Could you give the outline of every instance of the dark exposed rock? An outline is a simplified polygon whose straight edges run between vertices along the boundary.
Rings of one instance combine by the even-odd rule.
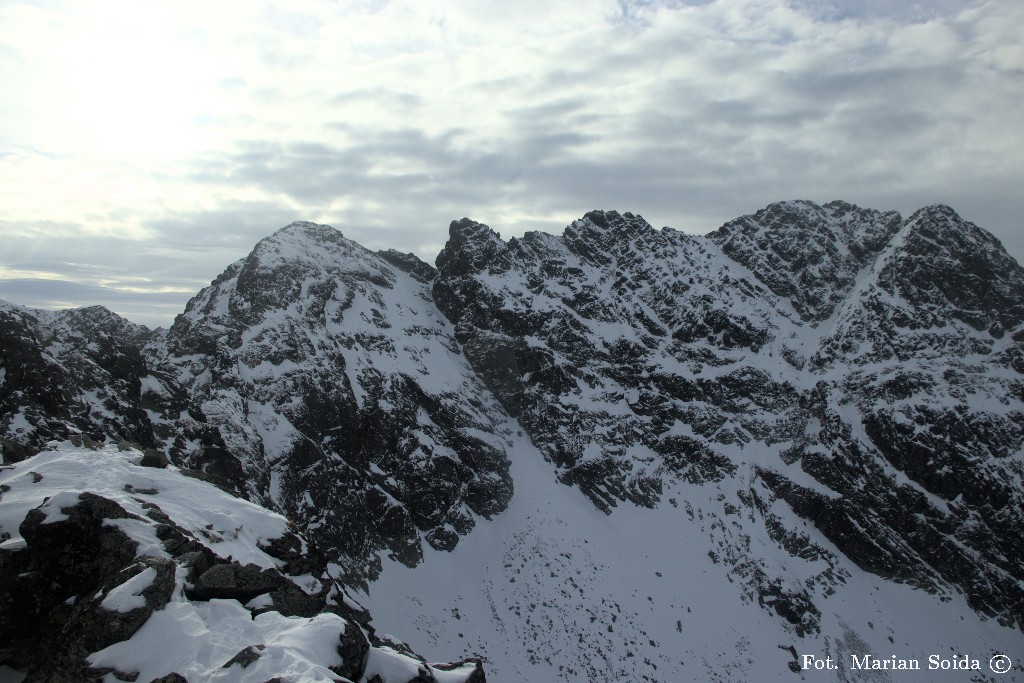
[[[802,637],[812,632],[820,632],[819,623],[821,613],[813,604],[805,592],[796,593],[784,591],[777,584],[766,587],[759,592],[758,599],[761,606],[771,609],[795,627],[795,633]]]
[[[153,557],[144,557],[119,572],[111,581],[111,586],[105,588],[107,593],[136,576],[148,570],[152,570],[153,576],[149,584],[138,594],[144,599],[144,606],[123,612],[105,607],[102,593],[94,600],[103,614],[95,628],[96,632],[94,650],[101,649],[107,645],[129,639],[145,622],[154,611],[161,609],[169,602],[175,583],[175,563],[165,558]]]
[[[884,265],[879,275],[879,287],[891,294],[897,294],[913,307],[917,324],[931,326],[937,321],[933,316],[941,310],[979,331],[986,331],[996,340],[1008,331],[1015,330],[1024,318],[1024,269],[1009,256],[993,236],[961,218],[948,206],[923,207],[908,219],[904,243]]]
[[[291,582],[284,582],[268,594],[271,596],[273,610],[287,616],[311,617],[324,611],[324,597],[322,593],[308,594]]]
[[[139,464],[144,467],[165,468],[169,465],[169,461],[166,455],[154,449],[146,449]]]
[[[729,222],[708,236],[731,258],[747,267],[777,295],[788,299],[803,319],[815,324],[827,318],[852,290],[858,273],[880,253],[900,227],[902,219],[898,213],[867,210],[842,202],[833,202],[820,206],[809,201],[774,203],[750,216],[745,216]]]
[[[325,566],[326,560],[317,549],[308,545],[294,532],[290,532],[277,538],[272,539],[265,543],[259,544],[259,548],[272,557],[285,563],[283,569],[286,574],[293,576],[308,574],[314,574]]]
[[[200,576],[210,569],[216,563],[216,559],[213,555],[207,548],[203,547],[202,548],[180,552],[176,558],[179,563],[188,568],[187,581],[194,585],[198,582]]]
[[[234,562],[216,564],[201,574],[193,587],[188,590],[189,598],[196,600],[225,599],[234,599],[244,603],[260,595],[269,593],[287,582],[278,571],[270,569],[263,569],[253,564],[242,565]]]
[[[378,256],[392,265],[397,267],[413,276],[417,280],[424,283],[429,283],[437,275],[437,270],[411,253],[403,253],[393,249],[389,249],[376,252]]]
[[[506,264],[506,248],[500,237],[487,226],[467,218],[451,222],[449,230],[449,241],[439,254],[436,260],[437,269],[446,273],[450,276],[466,275],[490,269],[494,263],[499,269]]]
[[[358,680],[365,669],[365,662],[370,646],[370,642],[359,626],[355,624],[349,624],[341,635],[337,649],[344,665],[334,670],[340,675],[353,681]]]
[[[131,614],[110,613],[98,606],[104,589],[114,587],[144,568],[140,564],[134,568],[136,545],[119,529],[104,522],[109,519],[129,519],[133,517],[114,502],[93,494],[85,493],[54,511],[45,505],[30,511],[19,529],[27,547],[14,553],[0,552],[0,607],[0,662],[35,672],[46,671],[49,681],[84,681],[84,655],[114,642],[123,635],[133,633],[156,607],[166,602],[168,579],[173,583],[173,568],[158,563],[157,575],[162,581],[154,582],[145,598],[147,606]],[[67,518],[47,522],[48,514],[62,514]]]
[[[225,663],[223,668],[229,668],[235,665],[239,665],[243,669],[256,661],[262,656],[262,652],[267,648],[263,645],[255,645],[247,647],[240,651],[227,662]]]

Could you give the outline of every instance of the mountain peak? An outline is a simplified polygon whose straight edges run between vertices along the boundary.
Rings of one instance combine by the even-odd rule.
[[[574,221],[564,230],[563,239],[567,247],[578,257],[593,264],[606,264],[616,255],[621,253],[631,241],[642,235],[654,232],[654,228],[640,216],[627,212],[621,214],[616,211],[595,210],[587,213],[580,219]]]
[[[748,268],[777,295],[789,298],[794,308],[804,320],[816,324],[829,317],[853,287],[858,273],[878,255],[899,229],[901,218],[897,211],[878,212],[836,200],[822,206],[806,200],[795,200],[771,204],[753,214],[730,221],[708,236],[730,257]]]
[[[911,214],[908,218],[908,223],[913,222],[921,217],[927,216],[934,217],[944,217],[961,221],[963,220],[956,211],[950,206],[943,204],[932,204],[921,208]]]
[[[566,228],[563,235],[568,239],[575,239],[581,237],[597,238],[603,242],[608,240],[620,241],[654,229],[643,217],[627,212],[621,214],[616,211],[593,210],[589,212]]]
[[[329,225],[315,223],[304,221],[296,221],[278,230],[258,242],[251,253],[249,258],[259,255],[265,256],[276,255],[286,259],[294,258],[308,252],[320,250],[326,245],[354,244],[345,239],[341,232]]]
[[[993,255],[1004,251],[1001,243],[992,234],[960,216],[953,208],[941,203],[924,207],[914,212],[905,222],[907,237],[912,240],[926,240],[932,242],[952,256],[976,249],[982,250]]]
[[[272,235],[301,235],[315,237],[338,232],[335,228],[326,224],[320,224],[309,221],[294,221],[278,230]]]
[[[614,210],[593,210],[586,213],[580,221],[574,222],[574,226],[582,221],[589,221],[593,226],[609,230],[649,227],[649,225],[642,217],[629,212],[622,214]]]
[[[910,304],[933,311],[947,311],[949,317],[960,320],[977,330],[988,330],[996,339],[1024,323],[1024,270],[1005,250],[999,240],[990,233],[961,217],[950,207],[943,205],[931,205],[918,210],[906,220],[899,245],[879,271],[879,286],[888,293],[897,293]]]
[[[436,262],[437,270],[450,276],[459,276],[477,272],[486,269],[500,256],[507,252],[507,246],[501,239],[500,235],[486,225],[468,218],[451,221],[449,229],[449,239],[446,245],[437,256]]]

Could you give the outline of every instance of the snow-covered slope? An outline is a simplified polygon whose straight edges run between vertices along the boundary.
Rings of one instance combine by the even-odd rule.
[[[180,461],[237,482],[249,496],[289,515],[341,562],[353,581],[375,573],[376,551],[383,548],[405,563],[416,564],[424,540],[433,547],[450,549],[479,520],[503,510],[512,493],[501,409],[474,375],[452,336],[451,326],[435,308],[425,279],[433,270],[414,257],[368,251],[327,226],[296,222],[260,242],[248,257],[232,265],[189,303],[167,334],[165,345],[150,347],[153,363],[188,393],[187,411],[176,405],[153,419],[181,433],[183,424],[206,436],[190,444],[186,438],[171,451]]]
[[[769,504],[771,493],[749,473],[706,485],[678,482],[665,487],[666,504],[651,509],[624,502],[610,516],[599,512],[582,492],[555,482],[541,453],[524,438],[515,442],[512,473],[518,488],[507,510],[465,538],[452,553],[429,551],[417,569],[386,561],[381,577],[360,600],[369,607],[379,630],[401,629],[411,646],[447,659],[482,656],[489,680],[589,683],[595,681],[873,681],[1024,680],[1019,658],[1024,642],[1020,632],[973,612],[963,596],[951,591],[936,595],[878,578],[839,554],[829,540],[779,500]],[[919,660],[922,670],[911,673],[849,669],[850,655]],[[815,603],[814,628],[802,628],[799,613],[771,608],[780,599],[806,591]],[[980,661],[981,672],[928,668],[928,658],[934,654],[951,666],[956,655]],[[988,661],[1005,652],[1018,666],[1008,674],[993,678]],[[801,670],[805,655],[840,663],[835,671]],[[752,587],[759,572],[775,578],[774,594],[759,595]],[[779,531],[777,539],[765,534],[766,527]],[[745,504],[757,499],[762,509]]]
[[[285,518],[170,468],[143,467],[143,453],[109,447],[96,451],[64,443],[0,472],[0,680],[5,681],[213,681],[260,682],[371,681],[407,683],[425,671],[448,683],[483,680],[477,664],[429,665],[406,652],[400,643],[387,644],[358,622],[366,616],[336,580],[337,574],[291,528]]]
[[[597,210],[572,223],[561,236],[533,233],[507,241],[474,220],[454,221],[436,270],[408,253],[367,251],[327,226],[298,222],[265,239],[194,298],[169,332],[122,336],[141,360],[117,375],[116,350],[82,355],[98,332],[81,332],[100,310],[62,328],[45,315],[8,305],[0,379],[29,377],[36,366],[68,381],[11,384],[0,417],[13,425],[3,455],[15,461],[51,435],[105,435],[151,445],[221,486],[285,514],[312,538],[373,609],[377,627],[454,658],[476,653],[493,663],[498,680],[767,680],[788,678],[804,656],[918,658],[959,654],[978,659],[1021,650],[1024,602],[1024,272],[990,235],[939,205],[906,218],[840,203],[780,202],[701,237],[651,227],[639,216]],[[841,680],[885,680],[886,674],[840,669],[824,675]],[[89,394],[97,369],[113,377],[111,389]],[[966,680],[951,668],[928,679]],[[130,420],[134,397],[143,419]],[[137,440],[122,426],[141,425]]]

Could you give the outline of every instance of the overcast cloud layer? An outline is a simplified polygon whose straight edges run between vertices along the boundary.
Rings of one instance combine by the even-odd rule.
[[[910,211],[943,202],[997,235],[1016,258],[1024,261],[1024,117],[1024,4],[1018,0],[910,3],[870,0],[605,1],[297,0],[276,4],[248,0],[182,1],[0,2],[0,297],[26,305],[53,307],[101,303],[140,323],[166,326],[190,296],[265,236],[296,219],[330,223],[367,247],[411,250],[432,263],[452,219],[468,216],[487,223],[507,237],[533,229],[557,232],[590,208],[638,212],[654,224],[700,233],[781,199],[846,200],[866,207]]]

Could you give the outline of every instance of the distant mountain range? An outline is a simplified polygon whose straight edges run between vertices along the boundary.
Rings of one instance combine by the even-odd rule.
[[[1024,271],[990,234],[943,206],[925,207],[907,218],[845,204],[790,201],[732,221],[704,237],[654,227],[631,213],[592,211],[557,235],[531,233],[505,241],[484,224],[455,220],[434,268],[408,253],[368,251],[329,226],[295,222],[266,238],[196,295],[168,330],[148,331],[100,307],[51,312],[0,303],[0,444],[10,464],[68,438],[130,442],[291,519],[374,615],[374,623],[423,652],[451,660],[480,656],[492,681],[699,680],[793,680],[807,656],[913,658],[968,656],[987,666],[992,655],[1024,649]],[[878,680],[878,672],[844,667],[832,673],[839,680]],[[939,668],[929,680],[965,680],[961,671]]]

